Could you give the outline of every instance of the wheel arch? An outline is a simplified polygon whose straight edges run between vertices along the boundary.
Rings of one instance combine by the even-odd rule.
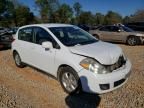
[[[98,39],[100,39],[100,36],[96,33],[95,33],[92,35]]]
[[[62,64],[61,66],[60,64],[58,71],[59,69],[58,74],[58,75],[57,79],[60,83],[65,92],[70,94],[79,93],[82,91],[82,87],[80,79],[78,74],[75,70],[75,69],[68,65],[64,64]],[[77,87],[73,90],[71,91],[67,90],[63,83],[62,82],[62,77],[63,73],[64,73],[67,72],[71,73],[74,77],[77,83]],[[61,69],[64,69],[62,72]]]
[[[17,50],[13,50],[13,56],[14,58],[14,54],[18,53]]]
[[[57,78],[59,81],[59,76],[62,68],[69,67],[73,69],[74,71],[75,69],[71,66],[66,64],[62,64],[58,67],[57,72]]]
[[[135,37],[137,40],[138,44],[142,43],[141,42],[140,38],[138,36],[134,35],[131,35],[127,36],[126,40],[126,44],[128,40],[130,37]]]
[[[134,35],[129,35],[128,34],[127,39],[131,37],[137,37]]]

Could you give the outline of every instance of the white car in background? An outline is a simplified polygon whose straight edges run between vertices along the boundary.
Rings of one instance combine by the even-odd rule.
[[[144,35],[143,33],[139,33],[125,26],[109,25],[105,26],[102,26],[98,28],[95,30],[90,30],[89,32],[94,36],[99,39],[104,41],[115,42],[125,43],[132,46],[142,44],[144,44]]]
[[[21,27],[16,34],[15,41],[13,41],[12,46],[13,55],[15,62],[17,66],[22,68],[27,64],[37,68],[50,74],[56,77],[60,82],[64,90],[68,93],[76,93],[82,90],[86,92],[97,93],[99,94],[108,92],[113,90],[123,85],[128,79],[130,72],[131,68],[131,64],[128,58],[125,57],[121,48],[115,45],[97,40],[93,36],[81,29],[75,26],[66,24],[35,24],[33,25],[29,25]]]

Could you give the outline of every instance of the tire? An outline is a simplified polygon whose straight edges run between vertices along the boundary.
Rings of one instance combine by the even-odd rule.
[[[60,74],[59,75],[59,80],[62,87],[66,93],[71,94],[75,94],[80,92],[81,90],[81,85],[80,80],[77,74],[74,69],[71,69],[73,68],[66,66],[68,67],[63,67],[59,69]]]
[[[139,43],[139,39],[138,38],[134,36],[130,36],[129,38],[128,36],[127,43],[128,45],[133,46],[140,44]]]
[[[15,63],[17,67],[24,68],[25,67],[24,63],[22,63],[21,59],[18,53],[16,52],[14,52],[13,58],[14,56]]]

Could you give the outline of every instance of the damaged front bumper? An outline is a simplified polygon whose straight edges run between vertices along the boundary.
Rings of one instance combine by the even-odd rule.
[[[104,93],[109,92],[116,89],[120,87],[124,84],[125,84],[128,79],[131,72],[131,64],[129,60],[127,58],[126,64],[120,68],[116,70],[115,69],[112,73],[104,74],[97,74],[89,71],[85,69],[82,70],[78,73],[79,75],[82,86],[83,91],[87,92],[100,94]]]

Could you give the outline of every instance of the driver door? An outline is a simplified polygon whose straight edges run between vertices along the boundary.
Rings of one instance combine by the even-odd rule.
[[[54,67],[55,67],[54,62],[56,51],[58,49],[53,48],[48,50],[42,47],[42,43],[46,41],[48,41],[52,42],[53,45],[53,39],[49,33],[44,29],[40,27],[34,27],[33,31],[34,29],[35,39],[35,43],[31,52],[31,53],[33,60],[33,65],[39,69],[40,69],[53,75],[55,74],[52,72],[55,72]]]

